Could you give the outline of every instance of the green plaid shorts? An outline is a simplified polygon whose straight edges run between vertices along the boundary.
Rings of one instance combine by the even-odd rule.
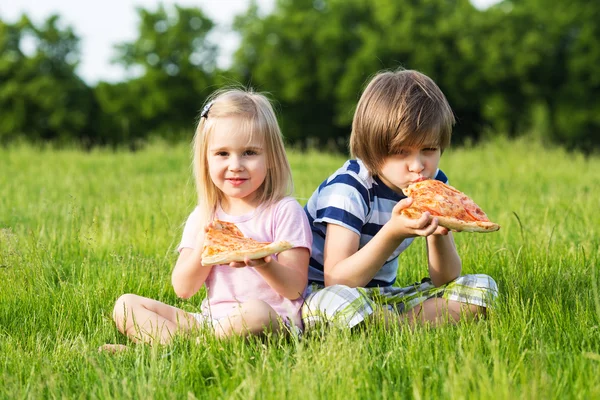
[[[302,317],[305,330],[309,330],[318,324],[331,324],[344,328],[352,328],[374,312],[380,306],[399,313],[405,312],[431,298],[437,297],[469,304],[485,307],[490,307],[498,294],[497,284],[490,276],[482,274],[473,274],[461,276],[445,285],[435,287],[428,277],[408,287],[394,287],[354,288],[342,285],[335,285],[327,287],[314,283],[307,288],[305,300],[302,309]]]

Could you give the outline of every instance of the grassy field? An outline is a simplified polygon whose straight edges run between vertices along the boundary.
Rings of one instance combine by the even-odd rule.
[[[440,164],[454,185],[472,196],[502,229],[492,234],[455,234],[465,273],[481,272],[495,277],[502,295],[487,320],[472,324],[410,331],[402,326],[385,333],[376,326],[350,334],[334,331],[310,336],[301,341],[260,340],[219,342],[207,337],[198,345],[194,339],[179,338],[170,346],[133,346],[129,352],[114,356],[97,353],[98,346],[107,342],[127,343],[109,318],[116,297],[128,291],[151,297],[191,311],[199,309],[201,295],[186,301],[177,298],[170,285],[170,274],[185,219],[193,207],[195,198],[188,147],[155,146],[137,153],[115,152],[41,151],[28,147],[0,149],[0,399],[35,398],[116,398],[353,399],[357,398],[474,399],[600,399],[600,158],[586,158],[530,143],[499,141],[479,147],[446,151]],[[290,152],[298,199],[303,205],[316,186],[345,160],[336,155]],[[398,283],[411,284],[426,275],[425,245],[420,239],[401,257]]]

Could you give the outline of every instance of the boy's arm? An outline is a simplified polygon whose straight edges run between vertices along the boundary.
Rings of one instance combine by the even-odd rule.
[[[426,241],[427,245],[429,272],[432,283],[436,286],[440,286],[449,282],[455,279],[460,275],[462,267],[462,263],[457,251],[452,235],[449,233],[446,235],[432,235],[428,236]]]
[[[412,198],[407,198],[400,201],[394,208],[390,219],[372,239],[363,247],[359,250],[359,235],[351,230],[335,224],[327,224],[327,228],[324,249],[324,267],[325,285],[343,284],[352,287],[363,287],[370,282],[394,251],[406,238],[419,236],[442,235],[447,234],[447,229],[437,225],[437,221],[429,213],[425,213],[417,220],[411,220],[401,215],[399,211],[411,205]]]
[[[327,229],[324,250],[324,277],[326,286],[341,284],[351,287],[363,287],[372,279],[395,249],[400,245],[403,239],[394,239],[384,232],[386,226],[363,247],[359,251],[359,235],[344,227],[329,223]]]

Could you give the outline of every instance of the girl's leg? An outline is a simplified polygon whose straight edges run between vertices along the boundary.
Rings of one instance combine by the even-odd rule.
[[[213,325],[216,337],[223,338],[235,335],[241,336],[260,335],[268,332],[279,333],[282,328],[282,324],[278,315],[274,309],[268,304],[260,300],[252,300],[240,304],[237,309],[226,317],[221,319]]]
[[[132,294],[124,294],[116,302],[113,312],[113,317],[118,329],[132,340],[136,342],[143,342],[153,344],[157,343],[162,344],[168,343],[177,332],[182,331],[186,331],[199,326],[198,321],[190,314],[182,310],[155,300]]]

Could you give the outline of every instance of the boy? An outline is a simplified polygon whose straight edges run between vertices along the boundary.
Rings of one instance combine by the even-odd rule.
[[[425,322],[434,325],[482,316],[492,300],[497,296],[497,285],[491,277],[482,274],[460,276],[462,265],[451,234],[428,213],[424,213],[417,221],[401,216],[400,211],[410,205],[412,200],[403,195],[402,189],[421,178],[433,178],[447,183],[447,177],[438,168],[441,155],[450,142],[452,127],[455,121],[452,110],[440,89],[430,78],[415,70],[378,73],[367,86],[360,99],[354,116],[350,141],[351,159],[319,186],[305,206],[313,234],[312,255],[310,260],[308,293],[302,310],[305,327],[309,329],[318,323],[334,324],[341,327],[352,328],[374,314],[382,316],[387,324]],[[399,255],[419,236],[426,237],[429,271],[429,276],[420,283],[402,288],[392,286],[396,279]]]

